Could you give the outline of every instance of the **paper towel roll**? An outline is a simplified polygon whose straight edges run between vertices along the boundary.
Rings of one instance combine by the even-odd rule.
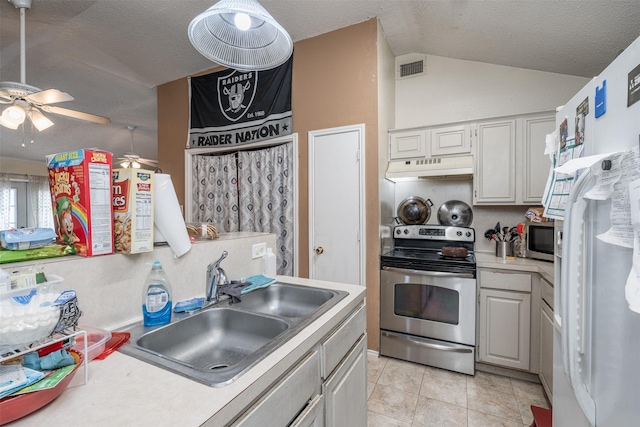
[[[154,179],[155,183],[154,204],[154,226],[161,234],[170,246],[177,257],[181,256],[190,250],[191,244],[172,181],[170,175],[157,173]]]

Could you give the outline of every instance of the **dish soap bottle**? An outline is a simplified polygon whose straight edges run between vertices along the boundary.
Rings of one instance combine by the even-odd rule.
[[[143,287],[142,306],[144,322],[144,326],[155,326],[169,323],[171,318],[172,306],[172,292],[171,285],[166,274],[159,261],[155,261]]]
[[[268,277],[275,278],[276,274],[276,255],[273,253],[271,248],[267,248],[264,256],[263,257],[263,274]]]

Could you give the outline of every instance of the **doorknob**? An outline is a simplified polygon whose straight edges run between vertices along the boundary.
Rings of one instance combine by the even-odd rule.
[[[320,246],[315,249],[316,254],[322,254],[324,251],[323,247]]]

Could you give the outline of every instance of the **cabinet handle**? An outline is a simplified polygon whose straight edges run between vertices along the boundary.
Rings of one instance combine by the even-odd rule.
[[[472,353],[472,349],[468,348],[457,347],[449,346],[443,344],[439,344],[427,342],[408,336],[402,335],[398,335],[383,331],[382,335],[389,338],[407,341],[419,346],[428,348],[447,352],[460,353]]]

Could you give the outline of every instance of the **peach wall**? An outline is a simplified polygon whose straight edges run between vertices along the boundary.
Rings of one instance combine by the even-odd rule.
[[[307,175],[308,155],[308,131],[362,123],[365,124],[365,143],[366,253],[366,281],[368,289],[368,298],[377,301],[377,291],[369,294],[369,290],[377,290],[379,281],[379,247],[378,228],[379,222],[378,173],[377,62],[377,21],[374,19],[295,43],[292,90],[293,130],[299,137],[299,210],[300,225],[299,277],[308,277],[309,271],[308,179]],[[188,93],[187,78],[158,86],[158,157],[160,169],[171,175],[180,202],[184,203],[184,151],[186,144],[188,120]],[[378,304],[372,304],[368,314],[369,332],[369,348],[378,349],[378,312],[373,310]]]

